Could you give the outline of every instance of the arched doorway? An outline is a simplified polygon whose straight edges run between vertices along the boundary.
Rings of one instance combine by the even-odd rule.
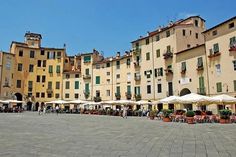
[[[185,88],[180,91],[180,96],[183,96],[187,94],[190,94],[192,92],[187,88]],[[192,104],[184,104],[184,108],[186,108],[188,110],[192,110],[193,108]]]
[[[36,102],[35,106],[35,110],[38,111],[39,106],[39,102]]]
[[[16,99],[17,100],[22,101],[22,94],[19,93],[15,93],[14,96]],[[22,108],[22,103],[17,103],[17,106],[21,108]]]
[[[28,101],[30,102],[27,102],[27,111],[31,111],[32,109],[32,102]]]

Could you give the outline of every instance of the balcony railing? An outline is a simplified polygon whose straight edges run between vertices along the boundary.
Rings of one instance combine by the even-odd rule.
[[[141,53],[141,48],[137,48],[139,47],[135,48],[132,50],[132,51],[134,55],[140,55]]]
[[[120,93],[115,93],[116,100],[120,100],[121,96]]]
[[[133,97],[132,96],[131,92],[126,92],[125,94],[127,99],[129,100]]]
[[[90,92],[85,90],[83,91],[84,93],[84,95],[86,99],[88,99],[90,95]]]
[[[218,51],[219,52],[210,52],[210,56],[209,54],[208,58],[213,58],[221,55],[222,54]]]
[[[140,64],[139,61],[135,61],[133,62],[134,64],[135,69],[136,68],[140,68]]]
[[[203,65],[198,65],[196,70],[199,71],[203,70],[204,69]]]
[[[164,58],[165,59],[172,58],[173,57],[173,53],[169,51],[167,51],[167,52],[163,54]]]
[[[49,94],[52,94],[53,93],[53,89],[49,88],[45,91]]]
[[[83,79],[91,79],[91,75],[89,74],[85,74],[87,75],[83,75]]]
[[[94,97],[94,102],[101,102],[102,98],[101,100],[101,97],[96,97],[98,96]]]
[[[166,75],[173,74],[173,72],[171,68],[167,68],[166,70],[165,68],[165,73]]]
[[[134,77],[135,81],[140,81],[141,79],[141,75],[137,75]]]
[[[135,99],[136,101],[140,101],[141,99],[141,94],[135,94]]]
[[[204,95],[206,95],[206,88],[204,87],[200,88],[197,88],[197,94]]]
[[[182,75],[186,74],[186,69],[182,69],[181,72]]]
[[[232,51],[236,51],[236,43],[232,44],[230,44],[229,48],[230,46],[229,50],[231,52]]]

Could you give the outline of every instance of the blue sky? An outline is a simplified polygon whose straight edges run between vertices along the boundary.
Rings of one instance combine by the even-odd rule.
[[[166,25],[171,20],[175,20],[193,15],[200,15],[205,19],[207,28],[209,28],[236,15],[236,11],[235,0],[171,0],[167,1],[155,0],[1,0],[0,3],[0,50],[8,51],[12,41],[24,41],[24,32],[28,31],[41,33],[43,37],[43,41],[42,45],[48,47],[62,47],[65,42],[67,46],[67,54],[73,55],[79,52],[91,52],[93,48],[103,52],[105,56],[109,56],[113,55],[118,51],[123,52],[130,49],[131,45],[130,42],[136,39],[141,35],[145,35],[147,31],[152,31],[160,25]]]

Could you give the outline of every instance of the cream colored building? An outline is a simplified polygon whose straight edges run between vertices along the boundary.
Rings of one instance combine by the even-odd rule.
[[[212,95],[227,94],[235,97],[236,95],[236,17],[234,17],[221,23],[209,29],[204,32],[206,49],[207,61],[209,77],[208,79],[209,81],[209,95],[214,96]],[[231,107],[235,112],[235,105],[231,105],[228,107]],[[218,105],[218,109],[222,109],[222,106]]]
[[[64,63],[65,53],[65,48],[49,48],[41,46],[41,42],[42,36],[39,34],[27,32],[25,35],[25,42],[17,42],[13,41],[10,48],[10,53],[14,54],[13,75],[13,84],[12,88],[18,100],[24,100],[27,104],[27,110],[37,110],[39,106],[45,105],[45,102],[57,99],[57,98],[61,98],[62,90],[62,75]]]
[[[179,72],[176,67],[176,56],[175,54],[186,49],[188,49],[204,43],[204,38],[201,32],[205,30],[205,20],[198,16],[194,16],[183,20],[180,20],[174,23],[172,22],[167,26],[148,33],[147,37],[142,37],[132,42],[133,53],[133,57],[135,69],[135,73],[140,74],[141,78],[141,83],[137,84],[137,82],[135,83],[136,93],[141,93],[141,98],[147,100],[158,100],[167,96],[180,94],[179,93],[181,89],[178,89],[178,83],[175,81],[178,77]],[[162,108],[160,105],[158,108]]]

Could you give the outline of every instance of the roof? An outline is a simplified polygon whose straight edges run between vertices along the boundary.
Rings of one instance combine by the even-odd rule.
[[[12,41],[11,45],[14,44],[16,44],[23,47],[35,49],[43,49],[56,50],[62,50],[62,51],[66,49],[64,48],[56,48],[44,47],[36,48],[27,46],[29,45],[27,44],[22,42]]]
[[[233,20],[236,19],[236,16],[233,17],[221,23],[210,28],[203,32],[201,33],[205,33],[210,31],[220,26]]]
[[[203,44],[199,45],[192,47],[188,49],[183,50],[176,53],[175,54],[177,55],[188,51],[194,49],[205,45],[206,44]]]
[[[203,20],[205,23],[205,20],[199,16],[191,16],[185,19],[181,19],[173,23],[172,24],[162,28],[156,30],[148,33],[148,36],[142,37],[138,39],[131,42],[132,43],[148,38],[157,34],[165,31],[176,26],[180,26],[180,25],[184,26],[193,25],[191,24],[180,24],[183,22],[190,19],[191,18],[199,18]]]
[[[36,33],[26,32],[25,35],[26,38],[27,36],[34,37],[39,37],[41,40],[42,38],[41,34]]]

